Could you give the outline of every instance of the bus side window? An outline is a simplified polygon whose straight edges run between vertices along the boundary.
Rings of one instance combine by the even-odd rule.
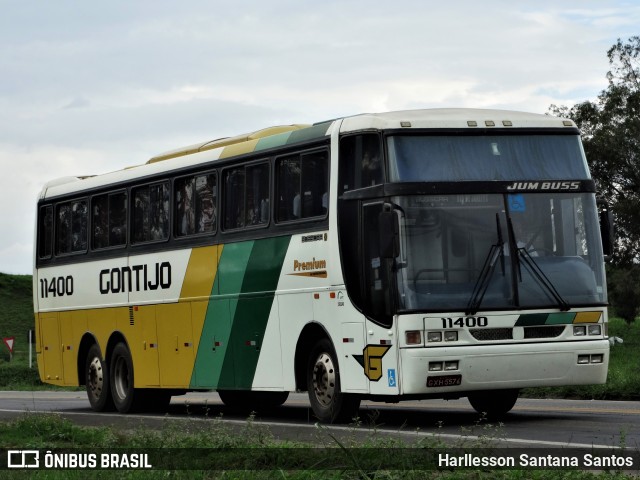
[[[277,160],[276,165],[277,185],[276,187],[277,191],[276,196],[278,204],[277,203],[276,220],[279,222],[294,220],[300,217],[300,182],[301,172],[299,155],[293,155],[293,156],[281,158]]]
[[[52,254],[53,221],[53,207],[50,205],[40,207],[40,210],[38,240],[38,255],[40,259],[50,258]]]
[[[108,221],[109,217],[108,206],[108,195],[99,195],[92,198],[92,248],[97,249],[109,247],[109,230]]]
[[[322,216],[327,212],[328,189],[328,165],[327,152],[323,151],[302,155],[301,162],[302,175],[301,180],[303,196],[302,211],[302,218]]]
[[[176,219],[176,235],[180,237],[188,235],[215,232],[217,221],[216,201],[217,197],[217,178],[215,173],[185,177],[175,181],[175,198],[174,196]]]
[[[120,192],[109,195],[109,246],[121,246],[126,244],[127,238],[127,192],[125,191]]]
[[[98,249],[126,245],[126,222],[127,194],[125,190],[120,192],[94,196],[91,203],[92,213],[92,249]]]
[[[215,232],[217,227],[217,177],[215,173],[203,175],[195,177],[196,201],[196,233]]]
[[[57,231],[56,246],[56,254],[62,255],[66,254],[83,252],[87,250],[87,246],[88,232],[87,233],[88,220],[87,201],[83,199],[62,203],[57,206],[56,233]]]
[[[380,145],[380,137],[376,134],[363,134],[345,137],[341,139],[340,148],[339,187],[339,195],[349,190],[367,187],[380,184],[384,182],[384,174],[382,156]]]
[[[259,225],[268,223],[269,217],[269,163],[262,163],[246,167],[246,225]]]
[[[142,242],[163,240],[168,238],[169,230],[169,194],[168,181],[163,183],[155,184],[137,188],[133,190],[133,238],[134,242]]]
[[[224,222],[223,226],[225,230],[241,228],[247,226],[266,225],[269,220],[269,187],[270,183],[268,163],[264,162],[257,164],[242,166],[224,171],[223,176],[224,189],[223,198]]]
[[[281,222],[322,216],[326,214],[328,207],[328,151],[319,151],[294,155],[278,159],[276,163],[276,174],[277,178],[276,197],[278,202],[276,214],[276,221]]]
[[[243,167],[226,170],[224,173],[224,224],[223,226],[225,230],[235,229],[243,227],[245,214],[244,207],[244,180],[245,172]]]

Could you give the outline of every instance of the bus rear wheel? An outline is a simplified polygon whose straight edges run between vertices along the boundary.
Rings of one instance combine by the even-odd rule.
[[[134,371],[132,358],[128,347],[123,343],[118,343],[113,350],[111,357],[110,372],[110,385],[113,401],[116,408],[120,413],[126,413],[140,410],[144,407],[145,401],[145,396],[144,391],[134,388]]]
[[[110,390],[110,383],[107,364],[102,357],[100,349],[97,344],[93,344],[89,349],[86,359],[85,368],[85,384],[89,401],[92,409],[98,412],[114,410],[114,405]]]
[[[335,351],[330,341],[325,338],[317,342],[310,354],[307,370],[307,389],[312,410],[318,419],[324,423],[342,423],[350,421],[357,414],[361,400],[357,395],[342,393],[341,388],[339,367]]]
[[[507,390],[497,390],[477,392],[469,395],[468,399],[472,407],[479,413],[486,414],[489,419],[494,419],[502,417],[513,408],[518,398],[519,393],[519,389],[509,389]]]

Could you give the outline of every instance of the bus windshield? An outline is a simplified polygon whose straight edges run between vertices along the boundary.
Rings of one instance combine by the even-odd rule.
[[[544,179],[570,180],[583,180],[589,178],[587,164],[577,135],[559,135],[537,134],[535,135],[461,135],[440,135],[436,136],[424,135],[397,135],[388,138],[389,178],[390,182],[442,182],[494,180],[498,181]]]
[[[392,201],[400,215],[400,257],[397,261],[398,296],[401,310],[440,311],[465,311],[475,313],[478,309],[557,308],[565,310],[572,307],[606,304],[606,295],[601,248],[594,195],[586,193],[519,193],[515,194],[475,194],[395,196]]]

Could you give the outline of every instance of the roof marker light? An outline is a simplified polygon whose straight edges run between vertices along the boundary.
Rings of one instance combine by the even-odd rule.
[[[477,122],[475,121],[467,121],[467,125],[470,127],[477,127]]]
[[[512,122],[509,120],[503,120],[502,122],[503,126],[508,127],[509,127],[513,126]]]
[[[489,127],[493,127],[495,126],[495,122],[492,120],[486,120],[485,122],[485,126]]]
[[[573,126],[573,122],[570,120],[564,120],[563,123],[564,126],[568,126],[569,127]]]
[[[401,121],[401,124],[400,122],[401,127],[410,127],[412,126],[411,122],[407,121]]]

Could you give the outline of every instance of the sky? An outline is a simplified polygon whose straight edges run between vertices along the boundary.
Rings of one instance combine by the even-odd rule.
[[[194,143],[249,132],[273,125],[315,122],[359,113],[442,107],[494,108],[546,113],[551,104],[568,106],[595,98],[607,87],[608,49],[618,40],[640,34],[640,3],[633,0],[504,0],[461,0],[446,2],[427,0],[364,1],[212,0],[152,0],[98,2],[70,1],[0,0],[0,273],[32,274],[36,200],[44,182],[60,177],[100,174],[143,163],[158,153]]]

